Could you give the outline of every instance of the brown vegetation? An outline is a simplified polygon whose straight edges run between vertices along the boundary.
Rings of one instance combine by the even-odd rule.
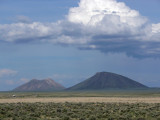
[[[46,103],[50,102],[59,103],[70,102],[77,103],[81,102],[86,103],[92,102],[97,103],[95,102],[114,103],[160,103],[160,97],[132,97],[131,98],[127,97],[62,97],[60,98],[56,97],[58,98],[52,97],[54,98],[48,97],[50,98],[12,98],[4,99],[0,99],[0,103],[20,103],[18,102],[31,103],[39,102]]]

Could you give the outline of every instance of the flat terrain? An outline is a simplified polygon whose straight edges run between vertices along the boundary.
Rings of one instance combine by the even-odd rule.
[[[160,120],[160,90],[141,90],[139,91],[95,91],[63,92],[0,92],[0,120],[58,120]]]
[[[96,102],[103,103],[160,103],[160,97],[153,97],[155,98],[149,97],[130,97],[132,98],[126,97],[67,97],[55,98],[57,97],[52,98],[48,97],[49,98],[20,98],[0,99],[0,103],[37,103],[35,102],[47,103],[51,102],[58,103],[63,103],[67,102],[76,103],[98,103]]]
[[[94,102],[94,103],[98,102],[103,103],[101,102],[108,103],[160,103],[160,90],[158,89],[155,89],[151,90],[139,90],[131,91],[133,90],[124,91],[120,90],[114,91],[86,91],[68,92],[0,92],[0,103],[23,103],[21,102],[28,103],[33,103],[37,102],[48,103],[48,102],[61,103],[69,102],[76,103],[82,102],[85,103]]]
[[[160,97],[160,89],[145,89],[141,90],[114,90],[98,91],[70,91],[64,92],[66,91],[56,92],[0,92],[0,99],[7,98],[13,98],[13,94],[14,96],[15,94],[16,98],[40,98],[55,97],[59,97],[57,98],[62,97]]]

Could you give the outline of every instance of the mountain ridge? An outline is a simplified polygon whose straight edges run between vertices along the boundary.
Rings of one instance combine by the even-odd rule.
[[[148,87],[140,83],[129,78],[115,73],[107,72],[97,72],[96,74],[85,80],[71,87],[65,89],[65,87],[63,86],[51,79],[50,78],[41,80],[33,79],[26,83],[14,89],[13,91],[55,91],[68,90],[72,91],[81,90],[104,90],[113,89],[111,90],[118,89],[144,89],[148,88]]]
[[[33,79],[26,83],[12,90],[15,91],[56,91],[65,89],[65,87],[60,84],[49,78],[41,80]]]
[[[107,72],[99,72],[97,73],[93,76],[73,86],[69,88],[66,89],[69,90],[97,90],[114,89],[131,89],[144,88],[148,88],[148,87],[140,83],[129,78],[115,73]]]

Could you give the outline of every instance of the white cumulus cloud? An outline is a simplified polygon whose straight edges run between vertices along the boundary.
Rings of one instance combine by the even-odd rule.
[[[114,52],[123,52],[130,56],[139,57],[160,57],[160,23],[154,24],[150,23],[148,19],[140,14],[137,10],[134,10],[128,7],[125,3],[121,2],[117,2],[116,0],[80,0],[79,6],[70,8],[69,12],[65,20],[58,21],[54,23],[28,22],[30,23],[23,22],[8,24],[0,24],[0,41],[11,42],[15,43],[24,42],[22,43],[31,42],[48,42],[54,44],[60,44],[73,45],[81,49],[95,49],[105,53]],[[27,17],[19,17],[23,19]]]
[[[41,40],[45,39],[46,35],[47,37],[51,35],[57,34],[57,32],[58,26],[57,28],[56,23],[52,23],[46,24],[38,22],[34,22],[32,23],[21,23],[5,24],[1,24],[0,27],[0,36],[1,34],[0,40],[10,42],[22,41],[23,43],[23,40]]]
[[[87,25],[96,25],[103,21],[104,18],[107,17],[106,19],[110,19],[110,15],[111,16],[114,18],[111,20],[116,20],[112,22],[115,23],[118,16],[119,20],[118,22],[124,23],[134,27],[136,26],[140,26],[146,22],[146,19],[140,16],[139,12],[131,9],[122,2],[118,2],[115,0],[81,0],[78,7],[75,7],[70,9],[68,17],[69,21],[76,23],[81,23]]]

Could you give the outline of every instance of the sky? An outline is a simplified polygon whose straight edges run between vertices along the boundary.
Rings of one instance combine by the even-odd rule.
[[[13,0],[0,0],[0,91],[6,91],[11,90],[18,86],[23,84],[34,78],[38,79],[51,78],[60,83],[66,87],[69,87],[78,83],[92,76],[98,72],[106,71],[107,72],[111,72],[123,75],[142,83],[150,87],[160,87],[160,17],[160,0]]]

